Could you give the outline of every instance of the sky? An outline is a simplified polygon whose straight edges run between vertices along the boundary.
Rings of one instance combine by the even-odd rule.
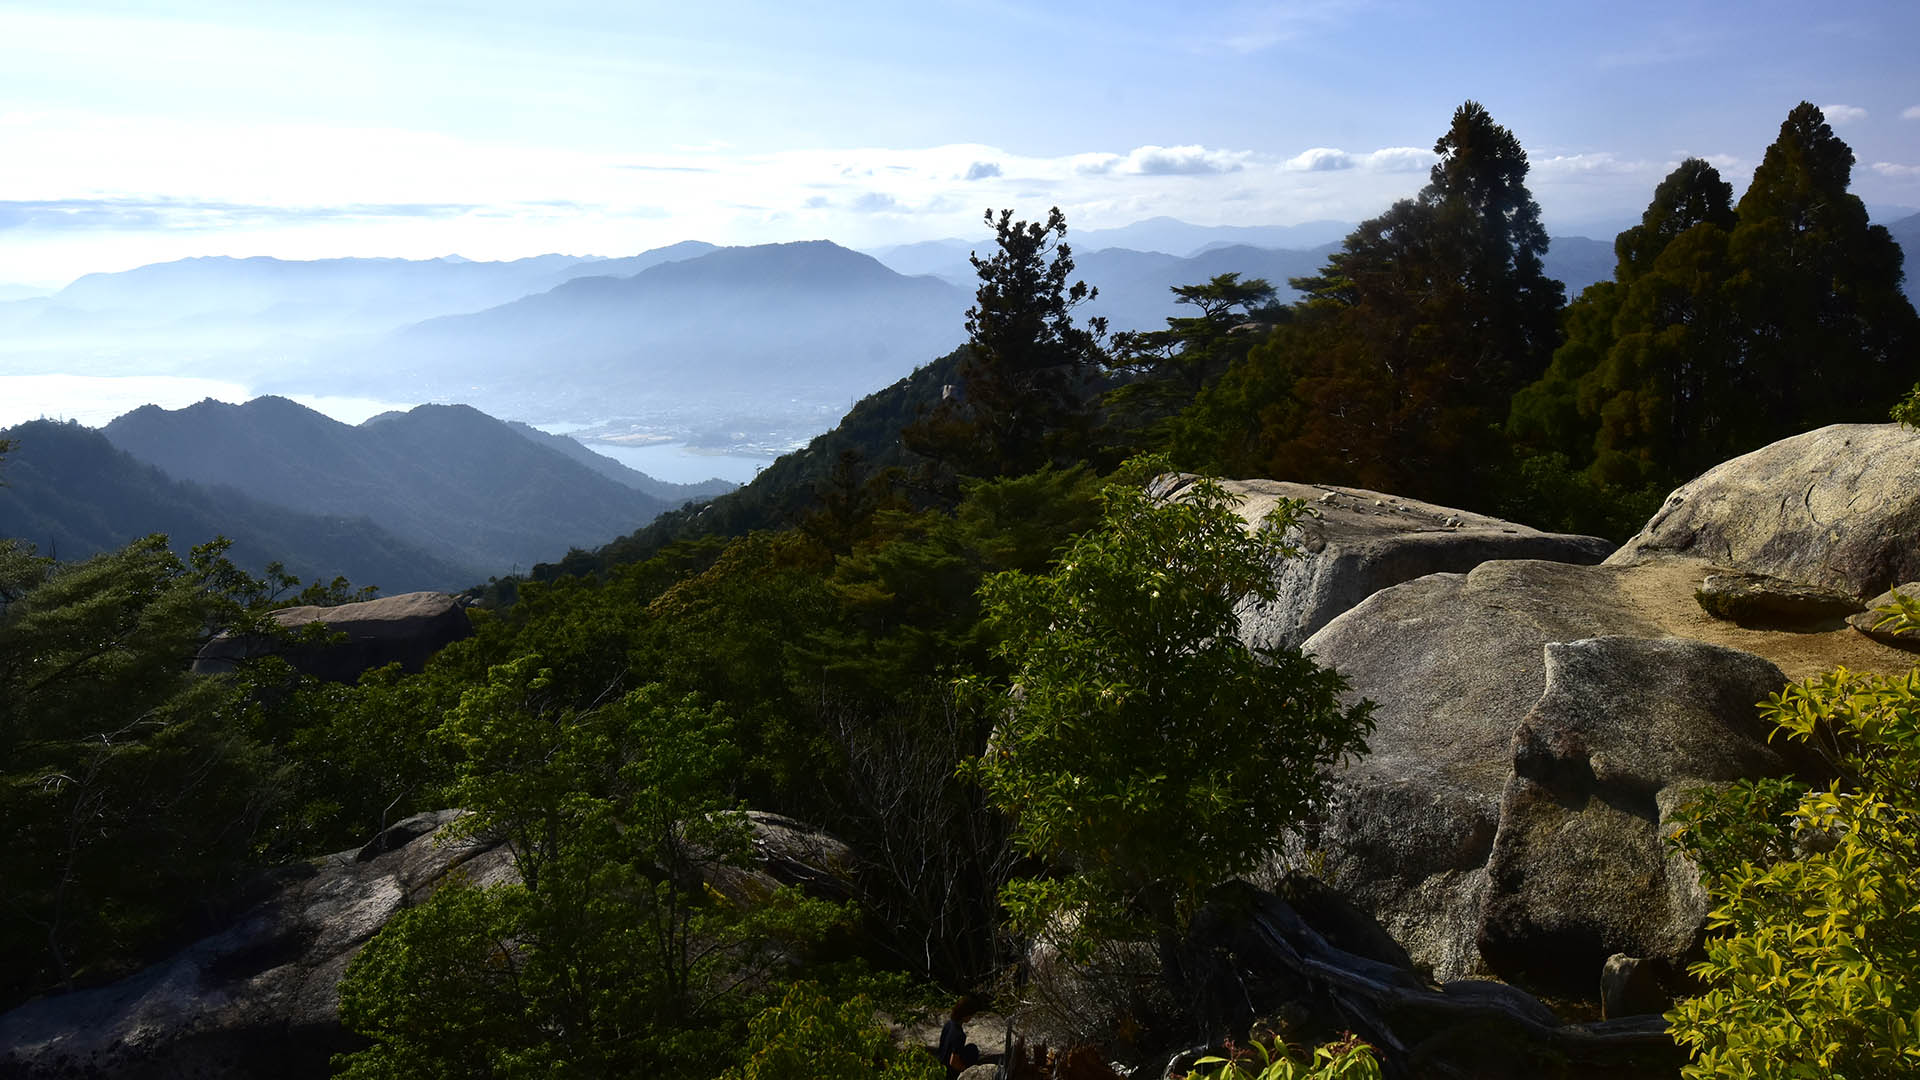
[[[1420,188],[1455,107],[1476,99],[1519,138],[1533,163],[1529,183],[1553,232],[1605,237],[1638,217],[1659,179],[1685,156],[1707,157],[1740,192],[1790,108],[1815,102],[1856,154],[1853,188],[1884,221],[1920,207],[1920,1],[1695,0],[1483,3],[1361,0],[1171,3],[980,0],[656,3],[649,0],[391,0],[0,3],[0,282],[54,287],[81,274],[197,255],[515,258],[548,252],[619,256],[691,238],[731,245],[822,238],[865,249],[940,237],[982,238],[989,206],[1036,218],[1058,204],[1074,229],[1115,227],[1162,214],[1202,225],[1361,221]]]

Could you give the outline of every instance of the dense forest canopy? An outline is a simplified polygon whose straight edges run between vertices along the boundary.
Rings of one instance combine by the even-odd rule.
[[[1739,202],[1710,164],[1688,159],[1654,191],[1641,224],[1619,235],[1617,275],[1572,300],[1541,269],[1546,242],[1517,137],[1468,101],[1440,137],[1428,186],[1359,227],[1284,307],[1270,282],[1228,274],[1175,291],[1197,313],[1114,341],[1074,312],[1094,291],[1075,279],[1065,220],[996,216],[964,347],[857,404],[842,424],[738,492],[676,512],[611,545],[475,590],[474,637],[446,648],[422,674],[374,671],[352,685],[317,683],[270,659],[230,676],[190,678],[185,663],[217,627],[255,625],[292,583],[249,579],[211,546],[182,561],[157,540],[61,566],[10,540],[0,546],[0,810],[16,833],[1,867],[8,1003],[120,976],[244,902],[263,869],[361,843],[400,814],[457,805],[512,844],[519,884],[445,888],[386,928],[348,973],[343,1012],[366,1048],[340,1062],[350,1076],[509,1075],[530,1066],[590,1075],[772,1075],[795,1039],[834,1036],[859,1066],[906,1076],[857,1019],[1007,976],[1038,920],[1098,900],[1088,931],[1160,932],[1176,983],[1179,916],[1315,806],[1320,767],[1363,749],[1367,708],[1337,706],[1338,678],[1291,649],[1256,657],[1231,639],[1231,606],[1281,553],[1271,533],[1249,538],[1213,489],[1158,505],[1140,490],[1158,468],[1356,485],[1618,538],[1677,480],[1782,435],[1837,421],[1878,420],[1920,377],[1920,320],[1901,291],[1900,251],[1847,190],[1853,156],[1810,104],[1794,108]],[[747,859],[744,808],[781,812],[827,829],[860,853],[856,895],[840,906],[786,891],[745,907],[706,886],[703,874]],[[1292,741],[1254,745],[1282,712]],[[1154,748],[1177,720],[1181,754]],[[1184,1037],[1190,1017],[1173,1017],[1158,1038]],[[1112,808],[1108,832],[1075,825]],[[306,599],[348,599],[342,582]]]

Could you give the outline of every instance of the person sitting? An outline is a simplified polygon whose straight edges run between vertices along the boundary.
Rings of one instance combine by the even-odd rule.
[[[981,1003],[975,995],[967,994],[956,1003],[942,1028],[935,1056],[945,1068],[949,1078],[956,1077],[968,1068],[979,1063],[981,1055],[979,1047],[966,1039],[965,1022],[981,1011]]]

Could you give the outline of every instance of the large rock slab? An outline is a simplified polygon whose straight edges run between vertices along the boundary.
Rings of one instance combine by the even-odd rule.
[[[1309,507],[1285,536],[1301,553],[1275,566],[1275,600],[1246,602],[1241,609],[1241,638],[1253,647],[1298,647],[1328,622],[1381,589],[1433,573],[1463,573],[1488,560],[1533,559],[1593,565],[1605,558],[1616,546],[1603,538],[1551,533],[1480,514],[1363,489],[1262,480],[1232,480],[1221,485],[1238,500],[1237,514],[1256,524],[1283,499],[1302,499]],[[1196,478],[1184,474],[1159,477],[1152,491],[1159,498],[1173,497]]]
[[[1611,565],[1628,565],[1656,555],[1685,555],[1732,568],[1803,582],[1864,600],[1901,582],[1920,579],[1920,434],[1893,424],[1831,426],[1786,439],[1721,464],[1673,492],[1645,528],[1606,560]]]
[[[1334,772],[1334,798],[1324,821],[1308,838],[1330,879],[1441,979],[1492,973],[1479,945],[1485,914],[1513,884],[1489,876],[1510,781],[1533,766],[1529,756],[1517,770],[1514,737],[1546,693],[1549,646],[1591,638],[1689,639],[1763,657],[1786,678],[1800,679],[1841,666],[1864,672],[1900,673],[1912,668],[1912,654],[1872,641],[1842,623],[1828,630],[1771,630],[1718,621],[1700,609],[1692,593],[1711,567],[1695,560],[1651,558],[1634,566],[1585,566],[1535,561],[1487,562],[1466,574],[1437,574],[1386,589],[1336,619],[1307,641],[1306,650],[1350,680],[1349,701],[1364,696],[1377,703],[1369,754]],[[1704,663],[1685,689],[1662,682],[1669,674],[1642,664],[1617,676],[1665,686],[1661,693],[1705,701],[1737,698],[1758,688],[1732,663]],[[1658,872],[1620,873],[1610,879],[1628,890],[1607,904],[1667,906],[1667,880],[1685,872],[1663,863]],[[1616,705],[1591,723],[1605,727],[1611,738],[1660,745],[1660,728],[1643,710]],[[1585,694],[1583,669],[1569,672],[1565,694]],[[1600,977],[1596,961],[1583,992],[1592,993]],[[1664,776],[1654,789],[1680,788]]]
[[[144,972],[106,987],[39,999],[0,1016],[0,1075],[12,1077],[107,1077],[152,1080],[192,1077],[326,1077],[331,1054],[352,1046],[338,1021],[338,984],[349,962],[398,909],[423,898],[456,870],[483,885],[513,873],[506,851],[491,840],[461,836],[451,826],[461,812],[443,811],[406,819],[364,849],[333,854],[299,869],[274,897],[246,915],[237,925],[200,941]]]
[[[366,670],[397,662],[408,672],[418,673],[437,650],[474,632],[463,607],[452,595],[434,592],[415,592],[331,607],[301,606],[274,611],[270,616],[285,629],[297,631],[316,624],[346,636],[343,642],[287,648],[260,638],[222,634],[206,645],[194,662],[195,673],[212,674],[232,670],[237,663],[278,651],[298,670],[331,681],[353,682]]]
[[[1467,574],[1434,574],[1377,593],[1308,639],[1306,650],[1350,680],[1349,698],[1369,698],[1377,704],[1368,753],[1336,773],[1336,797],[1317,839],[1331,881],[1377,920],[1438,979],[1460,978],[1482,972],[1477,940],[1502,795],[1511,769],[1512,734],[1540,696],[1545,682],[1544,648],[1548,643],[1605,635],[1656,636],[1659,628],[1638,613],[1619,587],[1619,575],[1551,561],[1486,562]]]
[[[1709,905],[1694,863],[1670,850],[1671,813],[1705,784],[1818,769],[1817,760],[1788,744],[1770,745],[1754,704],[1783,688],[1788,680],[1775,664],[1752,654],[1691,640],[1608,637],[1545,645],[1545,691],[1512,736],[1511,762],[1488,866],[1489,882],[1478,943],[1483,959],[1501,977],[1560,995],[1589,995],[1609,956],[1624,953],[1677,970],[1697,942]]]

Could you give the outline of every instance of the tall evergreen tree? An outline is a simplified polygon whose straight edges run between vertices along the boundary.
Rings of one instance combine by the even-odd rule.
[[[1853,156],[1814,106],[1803,103],[1791,112],[1736,210],[1729,185],[1705,162],[1690,158],[1663,181],[1638,226],[1618,236],[1616,280],[1590,287],[1567,313],[1568,339],[1543,379],[1514,396],[1509,431],[1537,454],[1559,454],[1603,489],[1665,489],[1722,460],[1822,423],[1880,420],[1886,403],[1919,374],[1920,322],[1901,290],[1901,253],[1884,228],[1869,225],[1862,202],[1847,192]]]
[[[967,313],[968,348],[961,362],[959,391],[904,432],[910,447],[943,460],[961,473],[979,476],[1019,475],[1049,463],[1065,464],[1078,459],[1091,423],[1091,403],[1104,356],[1105,319],[1093,318],[1083,327],[1073,320],[1073,309],[1098,296],[1084,281],[1070,281],[1074,267],[1063,213],[1055,206],[1044,223],[1013,220],[1011,210],[985,212],[986,223],[995,230],[997,250],[987,258],[969,257],[979,279],[975,303]]]
[[[1855,158],[1848,146],[1834,134],[1818,108],[1803,101],[1790,112],[1741,201],[1730,247],[1744,319],[1739,397],[1760,426],[1754,435],[1762,441],[1783,437],[1818,422],[1881,419],[1886,405],[1919,374],[1920,322],[1900,287],[1903,275],[1900,249],[1884,226],[1870,225],[1863,202],[1847,191]]]
[[[1739,364],[1735,314],[1728,290],[1728,242],[1736,221],[1731,189],[1708,162],[1689,158],[1661,182],[1640,223],[1617,236],[1615,280],[1590,286],[1567,312],[1567,337],[1542,380],[1515,395],[1509,429],[1516,439],[1533,449],[1561,453],[1610,488],[1666,487],[1717,459],[1738,438],[1730,429],[1726,407]]]
[[[1284,392],[1296,402],[1248,401],[1243,412],[1285,420],[1290,429],[1235,443],[1258,448],[1263,460],[1235,460],[1232,452],[1211,463],[1233,472],[1258,471],[1316,481],[1346,481],[1444,500],[1475,501],[1477,489],[1496,468],[1502,452],[1500,427],[1512,392],[1538,378],[1557,342],[1563,286],[1545,275],[1541,261],[1549,241],[1525,182],[1528,160],[1517,139],[1474,101],[1457,108],[1450,129],[1434,143],[1439,158],[1423,191],[1356,229],[1318,275],[1291,283],[1304,294],[1301,316],[1273,348],[1255,350],[1247,362],[1277,365],[1290,373],[1284,380],[1229,378],[1200,412],[1221,406],[1228,395],[1250,386]]]

